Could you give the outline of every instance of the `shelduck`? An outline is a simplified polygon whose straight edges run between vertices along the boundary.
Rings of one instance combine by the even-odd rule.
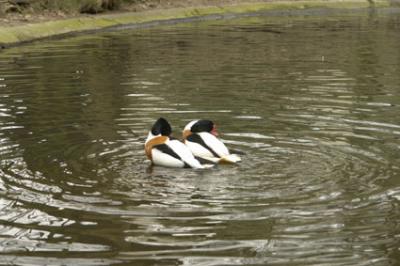
[[[187,146],[180,141],[171,137],[172,130],[170,125],[167,120],[163,118],[159,118],[154,124],[151,129],[145,142],[145,150],[147,158],[152,161],[153,164],[156,165],[168,167],[191,168],[205,168],[205,166],[201,165],[199,161],[196,159]]]
[[[218,134],[215,124],[209,120],[194,120],[186,125],[183,131],[183,140],[185,144],[195,156],[214,163],[236,163],[242,160],[237,154],[232,154],[221,140],[217,138]]]

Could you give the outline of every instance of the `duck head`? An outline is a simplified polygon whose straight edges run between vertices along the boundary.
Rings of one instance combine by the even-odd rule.
[[[207,132],[215,136],[218,136],[218,133],[216,129],[216,126],[212,121],[208,120],[194,120],[187,124],[184,129],[183,134],[184,139],[185,139],[190,135],[194,133]]]
[[[159,118],[153,125],[149,133],[147,138],[146,143],[155,138],[156,137],[161,137],[159,136],[167,137],[167,138],[171,135],[172,131],[171,127],[167,120],[163,118]]]
[[[152,135],[156,136],[159,135],[166,136],[170,136],[172,132],[171,126],[170,125],[167,120],[161,117],[155,122],[151,129],[151,131]]]

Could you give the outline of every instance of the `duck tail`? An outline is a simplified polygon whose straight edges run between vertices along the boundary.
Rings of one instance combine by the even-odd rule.
[[[221,159],[220,157],[219,163],[222,163],[233,164],[241,161],[241,159],[238,155],[234,154],[230,154],[225,156],[224,155]]]

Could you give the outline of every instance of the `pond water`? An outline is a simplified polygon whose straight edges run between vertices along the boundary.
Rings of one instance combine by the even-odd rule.
[[[265,16],[164,26],[155,28],[126,30],[41,42],[0,51],[0,260],[3,265],[310,265],[399,265],[400,258],[400,14],[378,13],[349,16],[325,15],[282,17]],[[223,165],[207,170],[174,169],[151,167],[144,154],[144,140],[153,122],[160,116],[169,119],[178,138],[186,122],[198,118],[215,120],[225,144],[245,153],[239,165]]]

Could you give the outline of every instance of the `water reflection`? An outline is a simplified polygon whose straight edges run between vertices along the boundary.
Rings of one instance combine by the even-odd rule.
[[[3,51],[0,55],[0,258],[8,264],[97,265],[117,264],[122,265],[258,265],[273,264],[296,265],[390,265],[399,262],[399,176],[400,122],[398,118],[400,100],[399,85],[398,19],[396,14],[385,16],[376,13],[377,21],[366,17],[252,18],[110,33],[35,44]],[[242,164],[203,170],[187,170],[150,167],[144,156],[143,145],[149,126],[160,116],[167,116],[178,138],[185,123],[196,118],[210,118],[217,122],[224,140],[230,147],[244,152]]]

